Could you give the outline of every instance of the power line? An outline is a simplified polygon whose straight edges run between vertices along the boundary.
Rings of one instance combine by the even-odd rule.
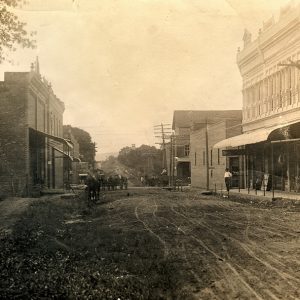
[[[161,142],[154,144],[160,144],[161,147],[163,152],[162,163],[162,169],[167,169],[167,161],[166,156],[167,158],[166,149],[166,140],[169,140],[171,137],[172,132],[171,131],[171,127],[170,129],[171,124],[165,124],[161,123],[160,125],[155,125],[154,127],[154,131],[155,137],[161,139]]]

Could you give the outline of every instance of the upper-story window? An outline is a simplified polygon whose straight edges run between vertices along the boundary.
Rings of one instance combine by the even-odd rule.
[[[62,121],[58,120],[58,136],[61,136],[61,122]]]
[[[50,134],[53,134],[53,116],[51,112],[50,121]]]
[[[287,77],[287,97],[288,105],[291,105],[292,103],[292,76],[293,78],[292,73],[292,68],[288,68],[287,71],[288,72]]]
[[[184,154],[185,156],[189,156],[190,150],[190,145],[185,145],[184,148]]]

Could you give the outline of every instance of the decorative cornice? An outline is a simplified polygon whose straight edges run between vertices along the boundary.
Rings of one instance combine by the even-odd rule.
[[[295,27],[300,26],[300,18],[298,10],[296,15],[295,13],[291,19],[291,20],[283,22],[279,22],[274,25],[266,31],[261,33],[257,39],[250,43],[244,49],[237,53],[237,62],[239,66],[244,64],[254,56],[258,53],[259,46],[263,52],[266,48],[271,47],[276,43],[283,37],[287,35],[291,31],[295,29]]]

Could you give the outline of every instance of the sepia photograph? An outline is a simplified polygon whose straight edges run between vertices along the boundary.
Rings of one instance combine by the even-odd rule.
[[[259,300],[300,299],[300,0],[0,0],[0,299],[201,300]]]

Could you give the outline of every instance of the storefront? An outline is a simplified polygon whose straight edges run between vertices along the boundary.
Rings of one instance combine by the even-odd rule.
[[[244,185],[248,188],[252,189],[277,190],[299,192],[300,188],[300,121],[292,124],[279,125],[269,128],[260,129],[224,140],[214,145],[214,148],[226,148],[222,153],[226,155],[234,151],[233,147],[239,147],[235,154],[239,155],[244,164]]]
[[[69,178],[71,169],[71,163],[74,159],[70,154],[70,150],[74,147],[69,141],[60,137],[54,136],[44,132],[29,128],[29,166],[31,182],[28,183],[31,185],[39,185],[50,188],[63,188],[66,182],[71,182]],[[68,173],[65,174],[66,169]]]

